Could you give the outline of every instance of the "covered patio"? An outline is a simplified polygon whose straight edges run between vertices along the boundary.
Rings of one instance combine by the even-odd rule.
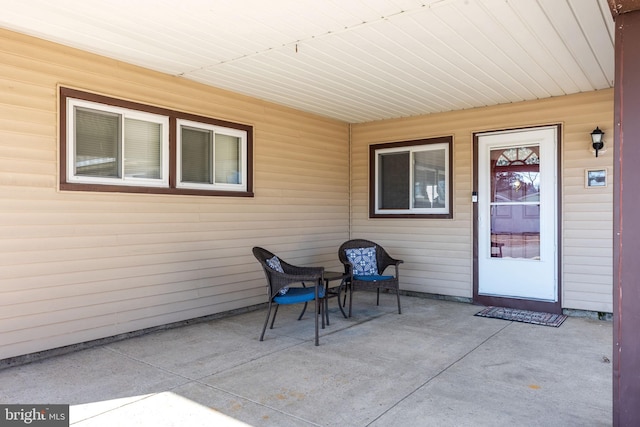
[[[0,17],[0,254],[0,402],[70,403],[73,425],[117,425],[115,419],[178,425],[223,424],[219,419],[252,425],[610,425],[636,425],[640,419],[640,367],[638,257],[640,199],[634,193],[640,159],[640,58],[635,47],[640,37],[640,3],[636,0],[464,0],[296,1],[209,4],[201,1],[113,2],[101,9],[96,1],[12,2]],[[496,261],[478,250],[492,248],[477,200],[486,202],[489,192],[479,192],[481,162],[479,135],[555,127],[553,198],[547,259],[556,263],[547,281],[554,293],[545,300],[572,316],[558,329],[474,317],[483,295],[480,261]],[[258,340],[265,298],[263,275],[250,251],[259,244],[300,265],[337,269],[336,248],[351,238],[374,239],[406,262],[402,274],[403,314],[398,317],[390,300],[381,307],[359,303],[353,318],[344,320],[333,306],[332,322],[314,348],[310,314],[301,322],[285,322],[286,311],[262,344]],[[86,161],[73,136],[78,128],[69,116],[93,108],[99,117],[143,117],[159,129],[158,176],[147,178],[121,168],[110,177],[82,176]],[[444,213],[394,212],[386,216],[377,212],[375,159],[392,149],[417,143],[443,150],[442,170],[422,165],[431,203],[443,180]],[[235,169],[215,183],[192,182],[181,175],[182,134],[221,131],[223,139],[240,133]],[[605,149],[593,152],[589,134],[596,128],[605,132]],[[114,156],[96,156],[97,164],[125,162],[123,145]],[[421,209],[422,186],[401,185]],[[588,185],[591,171],[606,177],[606,185]],[[521,285],[518,272],[507,275],[514,289]],[[517,301],[538,301],[534,295],[515,295]]]
[[[185,426],[303,426],[307,425],[338,426],[537,426],[541,425],[588,426],[610,426],[612,415],[612,347],[612,322],[582,317],[570,317],[558,328],[476,317],[481,307],[459,302],[403,296],[403,314],[398,315],[393,295],[381,295],[381,306],[375,306],[375,293],[361,292],[354,304],[354,317],[345,320],[332,300],[330,310],[330,325],[322,331],[320,347],[313,346],[313,317],[308,314],[297,323],[298,307],[283,306],[273,330],[268,330],[264,342],[257,340],[265,311],[261,308],[122,340],[0,371],[0,402],[41,402],[70,404],[70,421],[73,426]]]

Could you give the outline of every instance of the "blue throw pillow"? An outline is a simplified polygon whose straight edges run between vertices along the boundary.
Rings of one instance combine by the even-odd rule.
[[[274,270],[279,272],[284,273],[284,271],[281,265],[279,258],[276,256],[266,260],[267,265],[270,267]],[[290,287],[286,286],[279,290],[279,294],[284,295],[288,292],[289,288]]]
[[[378,274],[376,254],[376,247],[369,247],[365,248],[345,249],[346,255],[353,267],[353,274],[363,276],[374,275]]]

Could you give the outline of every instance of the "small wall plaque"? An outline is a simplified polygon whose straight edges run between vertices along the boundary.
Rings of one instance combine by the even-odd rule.
[[[585,169],[585,188],[602,188],[607,186],[607,169]]]

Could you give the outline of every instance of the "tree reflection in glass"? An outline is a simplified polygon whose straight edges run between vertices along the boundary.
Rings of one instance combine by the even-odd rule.
[[[490,154],[491,160],[491,201],[490,205],[491,231],[491,257],[540,259],[540,162],[538,146],[524,146],[505,149],[493,149]]]

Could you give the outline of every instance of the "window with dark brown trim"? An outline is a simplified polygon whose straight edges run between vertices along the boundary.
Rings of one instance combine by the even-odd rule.
[[[452,195],[452,136],[427,139],[370,145],[370,217],[453,218]]]
[[[253,139],[253,126],[234,123],[61,87],[60,94],[60,190],[176,194],[211,196],[253,197],[252,151]]]

